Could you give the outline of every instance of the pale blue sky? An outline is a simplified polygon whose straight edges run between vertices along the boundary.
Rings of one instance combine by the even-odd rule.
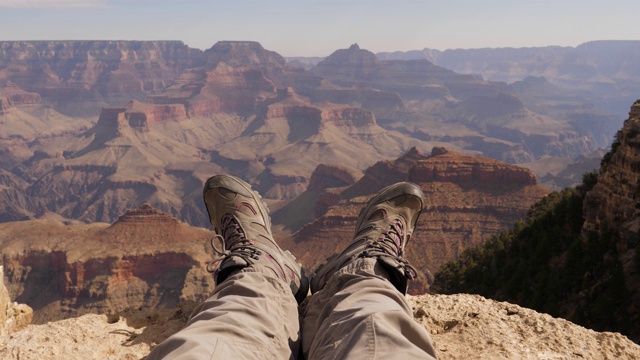
[[[354,43],[374,52],[399,50],[498,47],[523,47],[553,45],[574,46],[590,40],[640,40],[640,0],[554,0],[527,1],[509,0],[393,0],[240,0],[224,1],[178,0],[0,0],[0,40],[66,40],[70,39],[181,40],[193,47],[207,49],[220,40],[258,40],[265,48],[276,51],[285,56],[323,56]]]

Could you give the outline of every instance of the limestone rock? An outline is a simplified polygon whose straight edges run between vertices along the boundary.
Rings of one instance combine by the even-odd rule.
[[[485,358],[490,359],[619,359],[629,360],[640,358],[640,346],[618,333],[596,332],[576,325],[563,319],[559,319],[511,304],[498,302],[475,295],[424,295],[408,297],[413,307],[415,320],[424,326],[431,334],[439,359]],[[160,311],[149,310],[123,313],[119,316],[89,315],[54,322],[43,325],[32,325],[10,336],[0,336],[0,358],[10,360],[38,360],[102,358],[128,360],[141,358],[147,355],[152,347],[180,329],[185,323],[192,306],[181,305],[177,308]]]
[[[0,265],[0,337],[2,337],[20,330],[30,324],[33,316],[33,310],[28,305],[12,302],[4,283],[4,270],[2,265]]]
[[[560,318],[556,318],[508,303],[489,300],[477,295],[459,294],[455,295],[425,295],[410,297],[413,306],[415,319],[431,332],[435,347],[441,360],[474,358],[493,359],[577,359],[634,359],[640,356],[640,346],[619,333],[597,332],[582,327]]]

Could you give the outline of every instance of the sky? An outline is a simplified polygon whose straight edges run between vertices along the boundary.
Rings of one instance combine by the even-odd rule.
[[[640,0],[634,0],[438,0],[208,0],[0,0],[0,40],[180,40],[194,48],[207,49],[220,40],[257,40],[267,49],[275,51],[284,56],[326,56],[337,50],[358,42],[360,47],[374,52],[419,50],[424,48],[439,49],[502,47],[575,46],[591,40],[640,40]]]

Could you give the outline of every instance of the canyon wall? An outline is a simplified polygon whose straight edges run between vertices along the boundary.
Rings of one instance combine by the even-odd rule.
[[[205,266],[209,258],[206,247],[212,233],[204,229],[191,227],[168,215],[161,213],[147,204],[129,211],[113,224],[69,225],[53,220],[39,220],[28,222],[8,223],[0,225],[0,243],[3,249],[2,258],[8,290],[18,302],[29,304],[34,309],[33,322],[38,323],[91,313],[113,314],[127,309],[172,307],[185,300],[203,301],[215,286],[211,275],[206,272]]]

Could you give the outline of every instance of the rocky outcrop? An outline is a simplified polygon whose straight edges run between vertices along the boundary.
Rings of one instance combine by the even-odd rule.
[[[312,88],[319,86],[321,78],[308,72],[303,69],[287,65],[285,60],[282,56],[275,52],[264,49],[260,43],[252,41],[220,41],[204,52],[207,57],[207,67],[212,68],[222,63],[224,63],[232,67],[248,67],[259,70],[271,81],[279,88],[284,88],[292,85],[295,89]]]
[[[311,133],[318,131],[320,126],[325,126],[330,123],[338,126],[351,127],[360,127],[376,125],[375,118],[372,112],[362,108],[336,105],[328,103],[318,104],[311,104],[308,99],[300,98],[291,87],[280,91],[278,98],[270,104],[266,106],[265,120],[280,118],[291,118],[306,122],[307,130]]]
[[[467,185],[481,186],[501,183],[519,186],[535,186],[537,182],[532,172],[528,169],[490,159],[485,159],[481,163],[475,156],[468,156],[448,150],[442,147],[434,147],[431,154],[432,159],[421,161],[412,168],[409,174],[408,180],[415,182],[452,182],[463,186]]]
[[[481,357],[485,358],[530,359],[550,358],[569,359],[578,357],[588,359],[635,359],[640,357],[640,347],[619,333],[597,332],[581,327],[570,322],[507,303],[490,300],[477,296],[460,294],[456,295],[423,295],[408,298],[414,309],[415,320],[424,326],[430,332],[439,360]],[[53,322],[42,325],[32,325],[10,337],[0,337],[0,357],[9,360],[43,360],[100,358],[123,359],[141,358],[147,355],[151,348],[182,328],[193,306],[189,304],[182,304],[178,307],[161,311],[145,309],[109,317],[102,315],[89,314],[76,318]]]
[[[94,312],[105,314],[120,312],[130,308],[158,308],[171,307],[185,300],[202,300],[207,297],[214,285],[212,277],[204,269],[209,258],[204,247],[212,233],[202,228],[193,228],[145,204],[124,214],[113,224],[69,225],[53,220],[34,220],[29,222],[7,223],[0,225],[0,244],[3,250],[2,259],[5,269],[5,278],[9,291],[17,301],[28,304],[34,309],[34,322],[39,323]]]
[[[127,226],[124,224],[131,224],[134,226],[153,226],[153,224],[158,224],[159,226],[163,226],[169,229],[174,229],[179,227],[180,221],[177,219],[167,214],[161,212],[154,208],[149,203],[145,203],[140,207],[126,211],[125,214],[121,215],[117,221],[113,226]]]
[[[147,129],[149,123],[160,121],[182,121],[187,119],[187,113],[184,105],[180,104],[165,104],[159,105],[142,103],[134,100],[127,106],[131,109],[131,113],[128,116],[128,120],[132,127],[139,127],[143,124]]]
[[[6,81],[5,87],[0,88],[0,115],[4,115],[8,112],[10,108],[15,106],[24,107],[32,105],[41,104],[42,100],[39,94],[27,92],[22,89],[14,83],[10,81]]]
[[[207,73],[207,79],[200,93],[202,95],[214,95],[220,99],[220,110],[227,112],[243,112],[254,113],[257,100],[264,93],[271,94],[275,94],[275,85],[263,75],[263,73],[259,70],[248,67],[242,67],[234,68],[222,63],[217,65],[213,71]]]
[[[182,121],[187,119],[186,107],[182,104],[164,104],[160,105],[143,103],[134,100],[124,107],[103,108],[98,121],[97,127],[103,130],[118,128],[118,123],[126,122],[130,128],[142,131],[149,131],[149,125],[154,122],[161,121]]]
[[[312,70],[313,73],[320,75],[333,80],[342,79],[344,81],[356,81],[365,79],[378,71],[379,66],[379,62],[376,56],[372,52],[360,48],[357,44],[353,44],[347,49],[341,49],[337,50],[329,56],[318,63]]]
[[[275,52],[264,49],[259,42],[251,41],[219,41],[209,49],[205,51],[209,64],[216,65],[223,62],[232,67],[248,66],[261,67],[284,67],[286,62],[282,56]]]
[[[525,217],[530,206],[545,195],[547,191],[538,185],[532,173],[527,169],[483,157],[466,155],[436,147],[430,156],[423,155],[414,148],[396,160],[379,162],[367,169],[361,179],[351,186],[339,189],[333,195],[332,202],[325,214],[298,231],[287,245],[302,262],[311,268],[319,265],[331,253],[341,251],[352,238],[358,212],[368,199],[384,187],[399,181],[410,181],[419,185],[424,192],[426,200],[423,211],[417,226],[417,231],[407,251],[407,257],[419,270],[418,280],[409,287],[412,293],[420,293],[428,289],[432,281],[431,274],[447,261],[457,258],[465,248],[482,243],[485,239],[513,225],[515,221]],[[302,212],[302,204],[297,204],[298,211]],[[309,197],[307,201],[319,199]],[[292,213],[292,209],[282,208]]]
[[[339,165],[331,164],[333,165],[319,164],[311,175],[308,189],[310,190],[321,191],[330,188],[338,188],[353,185],[362,175],[361,173]]]
[[[204,68],[191,70],[178,77],[172,86],[167,87],[162,94],[150,98],[149,102],[157,104],[184,104],[189,116],[209,116],[214,113],[236,113],[251,114],[256,112],[259,101],[269,97],[276,97],[276,89],[274,83],[265,77],[261,70],[246,66],[238,66],[234,67],[221,62],[209,71]]]
[[[4,284],[4,273],[3,266],[0,265],[0,337],[19,331],[31,323],[33,311],[28,305],[12,302]]]

